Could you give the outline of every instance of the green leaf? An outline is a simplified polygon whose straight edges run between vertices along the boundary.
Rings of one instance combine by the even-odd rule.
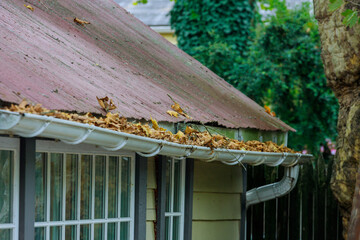
[[[349,9],[347,9],[351,11],[346,11],[343,13],[347,12],[344,19],[343,20],[343,24],[346,26],[353,27],[358,21],[358,13],[355,11]]]
[[[350,9],[346,9],[345,11],[341,13],[342,15],[346,17],[347,16],[353,13],[354,11]]]
[[[335,0],[331,2],[330,1],[329,7],[329,11],[332,12],[340,8],[344,3],[344,1],[342,0]]]

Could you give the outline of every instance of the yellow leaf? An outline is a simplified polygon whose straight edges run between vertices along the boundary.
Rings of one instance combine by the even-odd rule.
[[[270,114],[271,112],[270,106],[269,108],[267,105],[264,106],[266,113]]]
[[[174,102],[174,105],[171,105],[171,107],[172,109],[180,114],[184,113],[183,112],[182,108],[180,106],[177,102]]]
[[[166,113],[173,117],[179,118],[178,117],[178,113],[174,111],[168,110]]]
[[[156,120],[152,118],[151,117],[151,121],[153,126],[152,127],[156,130],[160,129],[159,128],[159,126]]]
[[[32,11],[34,11],[34,8],[30,5],[28,5],[24,4],[24,6]]]
[[[187,126],[185,130],[185,134],[188,135],[192,134],[190,133],[194,133],[198,132],[198,131],[194,129],[189,126]]]
[[[184,137],[185,136],[183,132],[179,130],[174,136],[176,137],[174,138],[180,139]]]
[[[90,24],[91,23],[77,18],[76,16],[74,19],[74,22],[83,26],[86,24]]]
[[[20,108],[25,108],[26,106],[27,104],[28,106],[28,103],[24,98],[21,103],[19,105]]]

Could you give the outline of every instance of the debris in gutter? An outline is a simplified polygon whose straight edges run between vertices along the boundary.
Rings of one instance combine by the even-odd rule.
[[[270,141],[264,143],[257,141],[248,141],[246,142],[228,138],[224,136],[216,134],[211,134],[210,132],[206,131],[201,132],[189,126],[187,126],[184,132],[179,131],[175,134],[159,126],[156,120],[151,118],[152,128],[147,124],[136,123],[128,122],[126,118],[120,116],[119,113],[111,113],[110,110],[117,109],[110,98],[106,97],[104,98],[97,98],[100,104],[107,112],[106,116],[100,117],[96,117],[89,113],[82,115],[75,113],[68,113],[60,111],[46,109],[40,104],[33,105],[24,100],[18,105],[12,104],[10,105],[12,106],[3,108],[5,110],[21,113],[28,113],[53,117],[66,120],[92,125],[103,128],[137,135],[181,144],[201,146],[209,147],[212,150],[216,148],[223,148],[227,149],[251,151],[264,152],[280,152],[297,153],[295,151],[282,145],[278,145]]]

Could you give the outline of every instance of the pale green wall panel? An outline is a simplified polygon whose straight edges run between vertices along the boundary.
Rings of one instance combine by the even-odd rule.
[[[147,208],[146,219],[149,220],[156,220],[156,216],[155,201],[155,191],[152,189],[147,189]]]
[[[240,194],[236,194],[210,193],[194,193],[193,200],[193,220],[241,220],[241,205]]]
[[[147,188],[150,189],[155,189],[157,188],[156,183],[156,178],[155,173],[156,175],[155,166],[155,161],[154,157],[148,159],[148,167],[147,184]]]
[[[193,221],[193,224],[192,229],[193,229],[192,238],[194,240],[236,240],[240,239],[239,235],[239,231],[240,221],[208,221],[210,222],[204,221]]]
[[[242,193],[242,166],[230,166],[217,162],[208,163],[196,160],[194,164],[194,192],[200,192],[233,193]]]
[[[155,240],[154,222],[152,221],[147,221],[146,224],[146,240]]]

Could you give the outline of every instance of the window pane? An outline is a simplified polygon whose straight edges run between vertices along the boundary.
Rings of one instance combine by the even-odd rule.
[[[59,226],[53,226],[55,227],[50,227],[50,240],[61,240],[61,227]]]
[[[68,240],[76,240],[77,234],[77,226],[75,225],[67,225],[69,226],[65,226],[65,239]]]
[[[174,199],[173,212],[179,212],[182,210],[180,209],[181,201],[180,197],[181,195],[181,187],[180,189],[181,181],[181,162],[178,160],[174,160]]]
[[[80,207],[81,214],[80,218],[83,219],[90,219],[91,217],[91,203],[92,193],[91,189],[92,173],[92,156],[90,155],[82,155],[81,158],[81,209]]]
[[[173,217],[173,226],[172,230],[173,232],[172,236],[172,240],[179,240],[179,231],[180,225],[179,227],[180,223],[180,217]]]
[[[103,240],[104,238],[104,224],[94,224],[94,239],[99,240]]]
[[[36,153],[35,168],[35,221],[38,222],[42,222],[46,221],[46,190],[47,168],[47,153]]]
[[[129,223],[127,222],[121,222],[120,225],[120,240],[129,240]]]
[[[167,240],[171,240],[170,235],[170,217],[165,217],[165,239]]]
[[[78,164],[78,155],[74,154],[70,154],[66,155],[66,206],[65,204],[66,212],[66,220],[76,220],[77,218],[77,194]]]
[[[166,210],[164,211],[169,212],[171,211],[171,180],[172,166],[171,159],[168,159],[166,165]]]
[[[104,156],[96,156],[95,159],[95,218],[97,219],[104,218],[105,216],[105,177],[106,157]]]
[[[43,227],[39,227],[35,228],[35,240],[45,240],[45,228]]]
[[[81,225],[80,228],[80,239],[83,240],[89,240],[91,239],[90,230],[90,228],[91,230],[90,225]]]
[[[117,231],[118,223],[108,223],[107,236],[107,240],[116,240],[117,238]]]
[[[63,219],[61,219],[62,213],[62,175],[63,169],[62,171],[63,161],[63,154],[57,153],[51,153],[50,162],[50,221],[59,221]]]
[[[0,150],[0,223],[11,223],[12,219],[11,220],[12,204],[11,205],[12,198],[12,171],[13,153],[12,151]],[[7,233],[8,230],[2,230],[4,236],[8,236]],[[8,238],[3,238],[6,239]]]
[[[119,190],[118,192],[119,186],[119,158],[117,157],[111,157],[113,156],[109,157],[109,166],[108,195],[108,218],[114,218],[118,217],[118,196]]]
[[[12,230],[10,229],[0,229],[0,239],[3,240],[11,240],[12,236]]]
[[[121,163],[121,217],[129,217],[130,215],[130,195],[131,197],[130,188],[130,181],[131,171],[130,162],[131,164],[130,158],[126,157],[123,157]]]

